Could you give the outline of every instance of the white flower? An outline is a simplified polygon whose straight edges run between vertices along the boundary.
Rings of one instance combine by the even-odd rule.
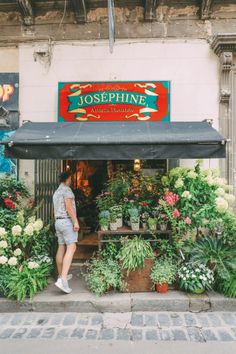
[[[35,216],[31,216],[28,220],[29,225],[30,224],[32,224],[36,221],[36,217]]]
[[[4,256],[0,256],[0,264],[3,265],[7,263],[8,259],[8,258]]]
[[[226,184],[226,180],[224,178],[216,177],[214,180],[214,184],[220,186],[224,186]]]
[[[216,189],[215,193],[219,196],[224,196],[225,192],[223,188],[221,187],[220,187]]]
[[[20,248],[16,248],[18,249],[15,249],[14,253],[14,257],[15,255],[16,257],[21,255],[22,253],[21,249]]]
[[[225,200],[226,199],[229,204],[233,204],[235,201],[235,196],[232,194],[227,194],[227,192],[224,196]]]
[[[37,262],[31,261],[29,262],[28,263],[28,268],[30,269],[34,269],[39,268],[39,264]]]
[[[6,228],[0,227],[0,237],[2,237],[6,235],[7,233],[5,229]]]
[[[206,183],[211,186],[212,185],[214,185],[214,180],[211,176],[207,176],[205,179]]]
[[[190,178],[195,179],[197,177],[197,173],[192,170],[188,172],[187,177]]]
[[[176,189],[183,187],[184,185],[184,183],[182,179],[180,178],[179,177],[175,183],[175,188],[178,188]]]
[[[13,236],[19,236],[20,235],[22,231],[22,227],[20,225],[16,225],[12,227],[12,232]]]
[[[10,257],[8,261],[8,264],[11,266],[15,266],[17,263],[17,258],[15,257]]]
[[[25,227],[24,232],[25,234],[29,236],[32,236],[34,232],[34,228],[33,224],[29,224]]]
[[[1,241],[0,242],[0,248],[3,248],[4,249],[8,247],[8,245],[7,241],[3,240]]]
[[[33,226],[35,231],[40,231],[43,227],[43,221],[41,219],[37,219],[34,223]]]
[[[186,192],[185,190],[182,194],[182,198],[183,197],[187,199],[191,199],[192,197],[191,193],[190,192],[186,190]]]
[[[217,197],[215,200],[216,207],[217,211],[221,213],[225,212],[228,208],[228,203],[225,199],[221,197]]]

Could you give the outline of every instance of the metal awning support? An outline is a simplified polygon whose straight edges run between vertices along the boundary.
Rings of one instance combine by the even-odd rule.
[[[207,122],[115,122],[92,122],[34,123],[28,122],[19,128],[9,141],[2,142],[5,146],[5,156],[23,159],[63,159],[100,160],[165,159],[176,158],[180,159],[203,158],[224,158],[226,153],[226,139],[221,135]]]

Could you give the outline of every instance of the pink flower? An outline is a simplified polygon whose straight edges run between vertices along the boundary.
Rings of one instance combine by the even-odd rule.
[[[191,225],[192,222],[190,218],[188,217],[186,217],[184,221],[187,225]]]
[[[175,194],[172,192],[166,191],[168,192],[165,192],[164,198],[165,202],[171,206],[174,206],[177,202],[179,200],[179,196],[176,194]]]
[[[172,213],[172,215],[174,218],[178,218],[180,216],[180,212],[178,211],[179,210],[175,208]]]

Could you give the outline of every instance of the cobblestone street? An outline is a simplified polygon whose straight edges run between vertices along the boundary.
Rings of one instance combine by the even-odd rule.
[[[43,313],[27,313],[5,314],[0,314],[0,339],[57,339],[100,340],[115,341],[113,340],[140,341],[184,341],[201,342],[224,341],[222,342],[236,341],[236,313],[215,312],[213,313],[185,313],[161,312],[157,313],[149,312],[142,313],[137,311],[136,313],[107,313],[103,314],[99,313],[59,313],[55,314]]]

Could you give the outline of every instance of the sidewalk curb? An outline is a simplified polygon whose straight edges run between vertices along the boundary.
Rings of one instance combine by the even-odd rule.
[[[32,301],[28,300],[23,303],[21,303],[0,297],[0,313],[17,312],[76,312],[80,313],[95,312],[109,312],[113,313],[122,312],[153,311],[193,312],[222,311],[229,312],[236,311],[236,299],[229,299],[220,294],[212,292],[202,295],[196,295],[188,294],[178,291],[170,291],[165,294],[159,294],[155,292],[147,293],[111,293],[99,298],[90,293],[86,293],[63,295],[59,293],[51,294],[38,294]]]

